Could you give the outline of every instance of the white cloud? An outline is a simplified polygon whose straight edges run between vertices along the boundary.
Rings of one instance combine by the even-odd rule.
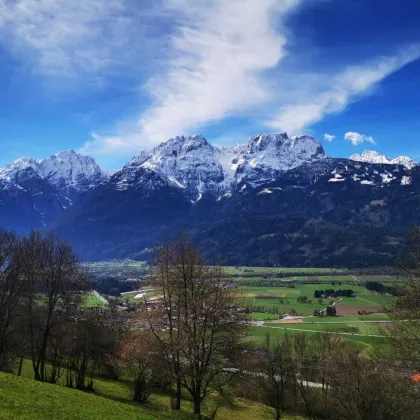
[[[375,145],[376,143],[373,138],[373,137],[362,134],[355,132],[348,132],[344,135],[344,139],[348,141],[352,141],[350,142],[355,146],[365,143],[369,143]]]
[[[103,75],[107,77],[114,73],[119,75],[126,74],[123,70],[144,58],[146,49],[153,43],[153,39],[143,42],[147,28],[145,10],[150,4],[150,0],[142,1],[143,6],[136,2],[135,9],[129,8],[130,0],[0,0],[0,44],[19,60],[49,81],[58,77],[73,78],[94,83],[99,86],[104,83]]]
[[[274,24],[279,25],[283,16],[299,4],[299,0],[291,0],[279,2],[272,0],[210,0],[206,1],[188,0],[170,0],[167,4],[167,13],[173,13],[178,25],[177,29],[171,38],[172,56],[167,66],[167,71],[149,81],[147,89],[153,99],[153,105],[141,115],[137,123],[137,129],[127,135],[120,136],[125,147],[131,150],[145,145],[163,141],[170,137],[187,132],[195,131],[204,125],[264,104],[271,99],[272,91],[266,84],[262,75],[266,70],[275,68],[283,56],[286,38],[282,32],[274,31]],[[115,138],[97,137],[85,144],[83,151],[87,152],[102,153],[121,151],[121,143]]]
[[[344,111],[350,103],[371,92],[374,87],[385,78],[410,63],[420,58],[420,45],[415,45],[401,51],[394,56],[386,57],[380,57],[363,65],[349,67],[339,74],[334,75],[328,74],[319,77],[317,83],[321,88],[316,92],[311,91],[305,92],[305,86],[295,96],[299,98],[300,102],[288,104],[281,108],[277,116],[267,122],[268,126],[272,128],[293,133],[303,131],[311,125],[321,120],[328,115]]]
[[[126,149],[134,151],[182,133],[198,131],[203,125],[221,120],[232,115],[243,115],[246,111],[249,118],[256,118],[262,112],[272,117],[265,124],[272,129],[287,132],[292,135],[306,130],[313,124],[332,114],[344,111],[350,103],[370,93],[383,79],[420,57],[420,46],[411,47],[388,57],[380,57],[363,65],[348,67],[339,74],[308,75],[304,73],[284,74],[276,88],[268,84],[264,71],[276,67],[284,53],[282,47],[286,41],[285,36],[274,33],[269,20],[270,2],[248,2],[249,6],[235,1],[227,5],[219,1],[219,11],[208,10],[203,22],[195,22],[196,26],[183,26],[181,32],[173,38],[176,54],[166,74],[150,82],[148,87],[155,99],[155,104],[140,116],[136,129],[126,135],[122,133],[117,137],[101,137],[86,143],[83,151],[87,153],[114,153]],[[291,77],[300,82],[297,92],[289,92],[285,86]],[[121,140],[121,146],[114,148],[110,146],[117,143],[117,139]],[[274,113],[281,102],[280,112]],[[313,84],[314,77],[318,82]]]
[[[340,72],[308,73],[306,68],[286,69],[283,63],[290,28],[285,28],[285,17],[311,0],[62,0],[0,0],[0,43],[28,68],[41,75],[45,80],[58,82],[53,85],[73,88],[68,78],[107,89],[107,81],[114,76],[129,78],[132,89],[137,91],[141,85],[150,96],[150,103],[140,102],[142,111],[133,112],[137,117],[108,128],[109,135],[98,127],[82,149],[85,153],[110,155],[134,153],[145,147],[165,140],[176,135],[198,131],[208,124],[221,121],[229,117],[247,117],[251,120],[267,121],[265,125],[275,130],[288,131],[291,135],[301,132],[328,115],[341,112],[352,102],[367,94],[387,76],[420,57],[420,46],[409,48],[389,57],[380,57],[362,65],[346,67]]]
[[[327,142],[332,142],[336,137],[335,135],[331,135],[326,133],[325,135],[324,133],[324,140],[329,141]]]

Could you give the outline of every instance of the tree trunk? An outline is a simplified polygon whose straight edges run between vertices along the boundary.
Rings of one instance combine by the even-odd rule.
[[[194,414],[197,415],[201,416],[201,399],[200,395],[194,395],[194,399],[193,397],[194,403]]]
[[[48,325],[46,329],[44,332],[43,338],[38,358],[37,364],[37,368],[35,371],[35,379],[40,381],[45,382],[45,363],[49,332],[50,330]]]
[[[275,414],[275,419],[277,420],[281,420],[281,396],[277,393],[276,401]]]
[[[175,410],[180,410],[181,408],[181,379],[178,375],[178,377],[176,381],[176,385],[175,402]]]
[[[24,357],[22,356],[21,355],[20,360],[18,372],[18,376],[21,376],[22,372]]]

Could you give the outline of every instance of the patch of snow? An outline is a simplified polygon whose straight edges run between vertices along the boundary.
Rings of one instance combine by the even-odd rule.
[[[401,185],[411,185],[412,181],[412,178],[408,176],[403,176],[401,181]]]
[[[273,191],[269,189],[265,189],[261,191],[256,195],[267,194],[272,194],[273,192]]]
[[[381,174],[382,182],[383,184],[389,183],[396,179],[392,174],[386,173],[385,174]]]

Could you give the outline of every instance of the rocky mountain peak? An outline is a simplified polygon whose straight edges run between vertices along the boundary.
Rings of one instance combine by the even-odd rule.
[[[76,192],[84,191],[97,185],[108,178],[107,173],[98,166],[93,158],[87,156],[83,156],[73,150],[68,150],[56,154],[46,159],[40,160],[33,158],[24,158],[18,159],[10,163],[0,170],[0,178],[13,183],[19,185],[23,182],[30,182],[31,180],[42,180],[53,186],[59,188],[67,195],[70,188]]]
[[[248,142],[248,153],[254,153],[263,151],[269,149],[267,148],[277,149],[283,146],[285,142],[290,141],[286,133],[277,134],[271,133],[267,134],[261,134],[251,137]]]
[[[418,166],[418,163],[412,159],[406,156],[401,156],[393,159],[381,154],[376,151],[369,150],[365,150],[360,154],[354,154],[348,159],[355,161],[377,164],[402,165],[409,169],[411,169],[416,166]]]
[[[277,178],[280,172],[292,169],[298,166],[324,158],[325,154],[321,145],[315,138],[307,136],[290,139],[286,133],[267,133],[251,137],[247,143],[233,147],[220,148],[213,146],[201,135],[187,136],[177,136],[151,149],[140,152],[123,170],[127,172],[124,176],[118,177],[120,189],[130,188],[130,180],[139,178],[128,172],[150,169],[155,172],[162,178],[166,178],[169,184],[185,191],[193,201],[201,198],[202,194],[209,192],[214,194],[227,193],[238,184],[242,182],[247,182],[254,186]]]
[[[70,186],[77,187],[80,182],[84,183],[92,181],[95,185],[100,179],[104,179],[107,177],[105,172],[102,171],[93,158],[87,156],[83,156],[73,150],[68,150],[56,154],[39,162],[39,167],[43,177],[49,180],[56,185]]]

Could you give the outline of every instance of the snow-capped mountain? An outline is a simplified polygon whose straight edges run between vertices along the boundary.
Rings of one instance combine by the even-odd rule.
[[[24,158],[12,162],[0,171],[0,225],[23,234],[33,228],[56,229],[86,259],[125,257],[146,258],[148,250],[153,249],[162,238],[186,229],[214,262],[222,255],[226,264],[266,264],[328,266],[363,266],[367,260],[374,265],[393,264],[389,260],[412,225],[420,222],[417,210],[420,206],[420,166],[408,158],[390,159],[375,152],[365,152],[347,159],[327,158],[321,145],[315,138],[307,136],[289,138],[286,133],[253,135],[246,143],[231,147],[215,147],[200,135],[175,137],[149,150],[142,151],[120,170],[112,173],[101,170],[92,158],[81,156],[73,151],[62,152],[44,160]]]
[[[217,158],[216,148],[211,145],[204,137],[198,135],[194,136],[179,136],[171,139],[150,150],[145,150],[131,160],[121,171],[123,176],[118,177],[118,188],[125,189],[130,187],[134,178],[136,178],[138,172],[146,170],[156,173],[170,185],[183,190],[193,198],[196,198],[205,192],[214,191],[218,190],[225,177],[224,171]]]
[[[108,174],[100,169],[92,158],[83,156],[72,150],[58,153],[45,160],[37,160],[33,158],[23,158],[13,161],[0,170],[0,224],[19,232],[48,225],[53,222],[81,196],[108,179]]]
[[[253,187],[276,179],[280,173],[294,168],[306,163],[312,162],[325,158],[325,154],[321,145],[315,138],[306,136],[290,139],[285,132],[281,134],[263,134],[249,138],[248,143],[228,148],[220,148],[213,146],[203,137],[199,135],[191,136],[179,136],[171,139],[152,149],[143,151],[131,160],[114,179],[121,191],[131,187],[134,179],[138,179],[137,172],[146,170],[154,172],[171,185],[184,191],[192,200],[198,200],[204,193],[225,194],[236,188],[237,184],[248,183]]]
[[[234,172],[233,176],[237,183],[242,182],[248,183],[254,187],[261,184],[272,181],[279,177],[282,172],[290,170],[305,164],[312,163],[320,160],[326,158],[322,145],[313,137],[307,136],[295,137],[290,139],[285,132],[281,134],[264,134],[251,137],[246,145],[237,147],[237,152],[231,163],[231,168]]]
[[[56,187],[66,195],[72,190],[79,192],[83,192],[93,187],[106,180],[108,177],[107,173],[101,169],[91,157],[83,156],[77,153],[73,149],[68,151],[60,152],[47,159],[41,160],[37,160],[33,158],[21,158],[10,163],[4,168],[0,169],[0,178],[18,185],[32,177],[41,179]]]
[[[406,156],[402,156],[392,159],[375,151],[366,150],[359,154],[354,154],[348,159],[352,160],[362,162],[378,164],[400,165],[404,166],[409,169],[419,165],[416,161]]]

